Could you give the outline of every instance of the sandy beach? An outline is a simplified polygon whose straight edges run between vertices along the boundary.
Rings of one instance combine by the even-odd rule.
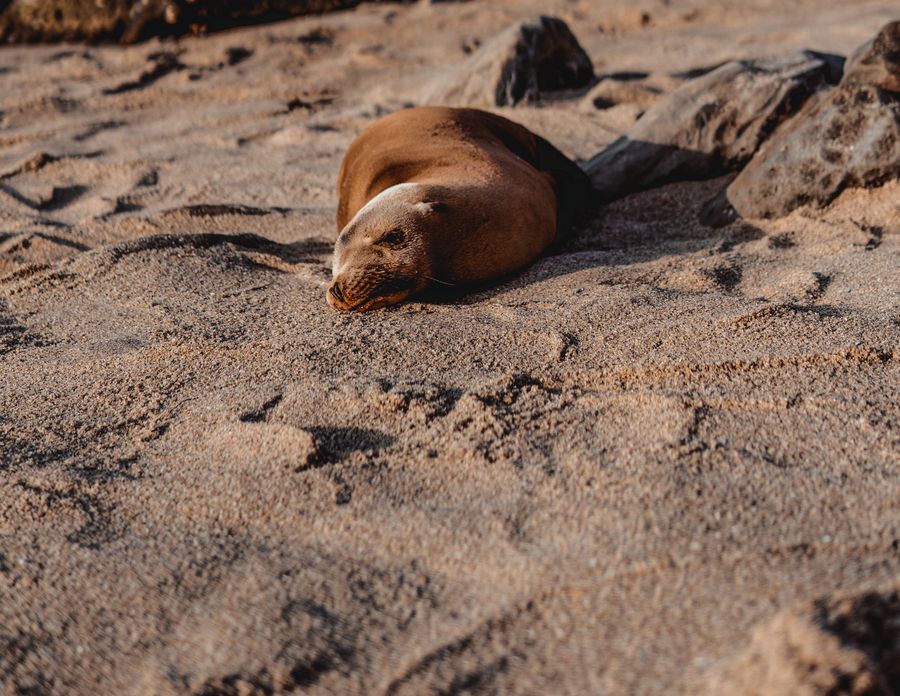
[[[537,104],[492,109],[544,136],[577,162],[587,161],[697,71],[723,62],[809,49],[846,56],[900,13],[889,0],[487,1],[361,5],[353,10],[128,46],[64,44],[0,47],[0,694],[900,694],[900,181],[845,191],[826,207],[804,206],[779,219],[740,219],[719,229],[701,225],[697,213],[734,175],[668,184],[605,205],[563,248],[507,281],[451,299],[427,297],[365,314],[335,312],[324,302],[335,238],[336,179],[345,148],[375,118],[425,100],[439,77],[515,21],[541,12],[564,19],[591,59],[605,102],[574,90]]]

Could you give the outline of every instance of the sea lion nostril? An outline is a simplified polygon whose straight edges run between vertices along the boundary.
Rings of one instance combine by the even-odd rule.
[[[339,301],[343,303],[345,300],[343,293],[338,283],[333,283],[329,289],[329,292]]]

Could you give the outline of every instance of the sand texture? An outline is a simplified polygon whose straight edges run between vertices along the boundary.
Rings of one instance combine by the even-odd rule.
[[[700,225],[697,213],[734,175],[655,188],[606,205],[566,248],[506,281],[453,300],[428,299],[366,314],[335,313],[327,305],[339,161],[355,135],[378,116],[424,100],[447,75],[512,24],[543,10],[566,21],[592,60],[597,86],[496,111],[533,129],[583,163],[630,128],[641,113],[697,73],[724,62],[814,50],[847,55],[899,14],[894,0],[474,2],[363,5],[350,11],[126,47],[69,45],[7,47],[0,51],[0,694],[11,694],[826,694],[900,694],[897,586],[900,578],[900,181],[845,191],[825,208],[805,206],[780,219],[736,221],[717,229]]]

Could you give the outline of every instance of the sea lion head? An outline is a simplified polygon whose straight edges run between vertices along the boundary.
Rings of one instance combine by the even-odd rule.
[[[341,231],[335,246],[331,283],[326,293],[328,302],[334,309],[364,311],[400,302],[428,285],[432,275],[432,262],[429,231],[438,223],[443,206],[426,186],[406,182],[389,188],[370,200]]]

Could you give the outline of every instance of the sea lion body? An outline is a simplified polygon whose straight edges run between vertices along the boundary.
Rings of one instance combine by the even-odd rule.
[[[479,110],[423,106],[394,113],[367,127],[348,149],[339,174],[337,226],[340,233],[335,248],[333,280],[326,297],[335,309],[367,310],[402,300],[434,283],[458,286],[484,282],[524,268],[555,242],[590,200],[590,184],[584,172],[546,141],[507,119]]]

